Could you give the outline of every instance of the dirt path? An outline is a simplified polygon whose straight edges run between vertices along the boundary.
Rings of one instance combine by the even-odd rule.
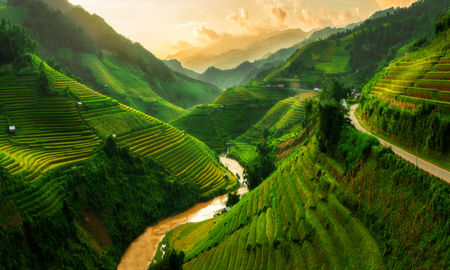
[[[199,222],[213,217],[215,213],[225,208],[225,204],[227,199],[227,195],[223,195],[206,202],[197,204],[186,211],[175,216],[165,219],[153,226],[148,227],[145,232],[136,239],[133,242],[128,248],[126,252],[123,256],[118,266],[118,270],[147,270],[148,266],[155,255],[159,244],[162,240],[166,233],[178,226],[190,222]],[[242,179],[243,170],[242,166],[236,161],[222,156],[220,160],[234,175],[238,174]],[[248,192],[246,186],[239,189],[238,193],[241,194]]]
[[[355,111],[358,105],[356,104],[350,107],[350,117],[356,129],[363,132],[371,135],[377,137],[382,145],[385,146],[391,147],[394,153],[405,160],[415,165],[421,169],[431,174],[432,175],[441,179],[450,185],[450,172],[429,162],[424,160],[419,157],[412,154],[384,140],[371,133],[361,126],[355,114]]]

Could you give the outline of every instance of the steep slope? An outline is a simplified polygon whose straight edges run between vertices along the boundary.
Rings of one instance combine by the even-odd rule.
[[[306,119],[305,100],[312,98],[317,94],[313,92],[306,92],[280,101],[273,106],[259,121],[243,134],[235,139],[231,147],[228,155],[234,157],[245,165],[256,155],[256,144],[265,139],[271,144],[278,145],[302,134],[306,123]]]
[[[168,234],[163,242],[177,250],[183,250],[186,254],[184,269],[202,269],[210,267],[221,269],[323,269],[383,269],[402,268],[414,265],[428,269],[448,267],[446,243],[433,241],[434,237],[447,237],[448,186],[416,169],[411,165],[394,156],[389,150],[379,148],[369,136],[358,133],[348,126],[341,135],[339,154],[353,155],[355,167],[347,172],[343,168],[341,159],[336,160],[317,150],[314,137],[283,161],[272,175],[258,187],[245,196],[225,214],[201,223],[183,225]],[[442,201],[433,206],[432,198]],[[394,188],[399,196],[391,196]],[[421,221],[415,222],[418,214]],[[408,237],[412,231],[415,237]],[[354,146],[358,142],[358,151]],[[425,213],[424,208],[431,209]],[[433,228],[431,233],[427,228]]]
[[[215,100],[212,104],[196,106],[194,110],[183,116],[171,122],[171,124],[180,129],[185,130],[208,145],[217,152],[225,152],[228,144],[230,141],[243,133],[253,124],[257,122],[270,108],[280,100],[295,94],[292,90],[282,88],[254,86],[248,86],[244,87],[233,87],[227,90]]]
[[[427,0],[414,3],[410,8],[397,8],[393,14],[369,19],[360,25],[351,30],[333,35],[325,40],[318,41],[301,48],[297,51],[282,65],[267,76],[264,80],[268,82],[290,82],[297,83],[304,87],[319,87],[324,80],[334,77],[345,81],[349,85],[359,86],[367,82],[374,74],[378,68],[383,66],[393,59],[398,49],[405,44],[425,35],[430,35],[434,29],[434,24],[439,15],[448,8],[448,1]]]
[[[100,90],[126,104],[135,108],[151,114],[162,120],[167,121],[182,115],[185,111],[179,107],[187,108],[197,104],[208,103],[214,100],[221,92],[218,88],[176,73],[172,71],[162,62],[138,44],[133,43],[116,32],[99,17],[88,13],[81,8],[73,6],[65,0],[32,1],[28,0],[22,1],[13,1],[9,7],[3,1],[0,5],[9,11],[7,18],[13,17],[14,21],[18,22],[29,29],[34,39],[40,43],[39,54],[53,64],[56,60],[61,66],[53,65],[71,77],[73,73],[82,81],[92,87]],[[49,8],[44,2],[58,9]],[[56,37],[55,32],[61,33]],[[133,75],[132,82],[129,75]]]
[[[359,111],[364,122],[370,130],[408,149],[448,170],[450,169],[450,123],[449,119],[450,113],[450,53],[449,46],[450,42],[449,31],[445,29],[433,43],[422,48],[416,44],[406,47],[410,52],[392,61],[389,66],[378,73],[367,85],[363,91],[364,98],[361,104]],[[445,18],[450,17],[449,12]]]
[[[1,138],[1,164],[10,175],[23,175],[29,182],[33,182],[52,169],[90,158],[102,141],[111,136],[116,137],[117,142],[143,158],[151,158],[172,174],[180,178],[189,178],[198,184],[204,196],[219,190],[228,189],[237,184],[236,179],[224,179],[223,175],[226,171],[219,163],[216,156],[198,140],[148,115],[144,114],[96,92],[45,65],[45,72],[51,81],[51,93],[41,93],[39,89],[39,75],[34,72],[18,75],[8,73],[1,76],[2,87],[1,96],[1,123],[5,130]],[[16,130],[14,135],[5,134],[7,126],[15,126]],[[37,57],[33,57],[34,66],[39,66],[41,62]],[[80,108],[76,106],[75,102],[81,102]]]

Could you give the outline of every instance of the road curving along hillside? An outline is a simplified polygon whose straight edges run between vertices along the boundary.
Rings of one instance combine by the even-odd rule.
[[[383,146],[391,147],[394,153],[405,160],[415,165],[421,169],[431,174],[432,175],[441,179],[450,185],[450,172],[429,162],[424,160],[419,157],[408,152],[380,138],[367,130],[360,124],[358,119],[355,114],[356,108],[359,106],[356,104],[350,107],[350,117],[355,128],[360,131],[371,135],[377,138]]]

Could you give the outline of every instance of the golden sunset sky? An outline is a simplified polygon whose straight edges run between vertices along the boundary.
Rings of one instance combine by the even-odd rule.
[[[417,0],[69,0],[72,4],[80,5],[88,11],[97,14],[102,17],[120,33],[134,41],[140,43],[160,58],[164,58],[168,55],[191,46],[204,46],[228,37],[238,35],[251,35],[291,28],[300,28],[305,31],[316,29],[327,26],[342,26],[365,19],[378,10],[394,6],[407,6]]]

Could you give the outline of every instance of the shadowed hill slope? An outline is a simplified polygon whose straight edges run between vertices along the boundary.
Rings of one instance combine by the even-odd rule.
[[[227,90],[215,100],[212,104],[198,106],[192,111],[187,114],[171,122],[177,128],[187,131],[204,142],[217,152],[225,152],[229,141],[244,133],[251,125],[255,123],[275,104],[281,100],[295,93],[291,90],[282,88],[255,86],[248,86],[244,87],[233,87]]]

